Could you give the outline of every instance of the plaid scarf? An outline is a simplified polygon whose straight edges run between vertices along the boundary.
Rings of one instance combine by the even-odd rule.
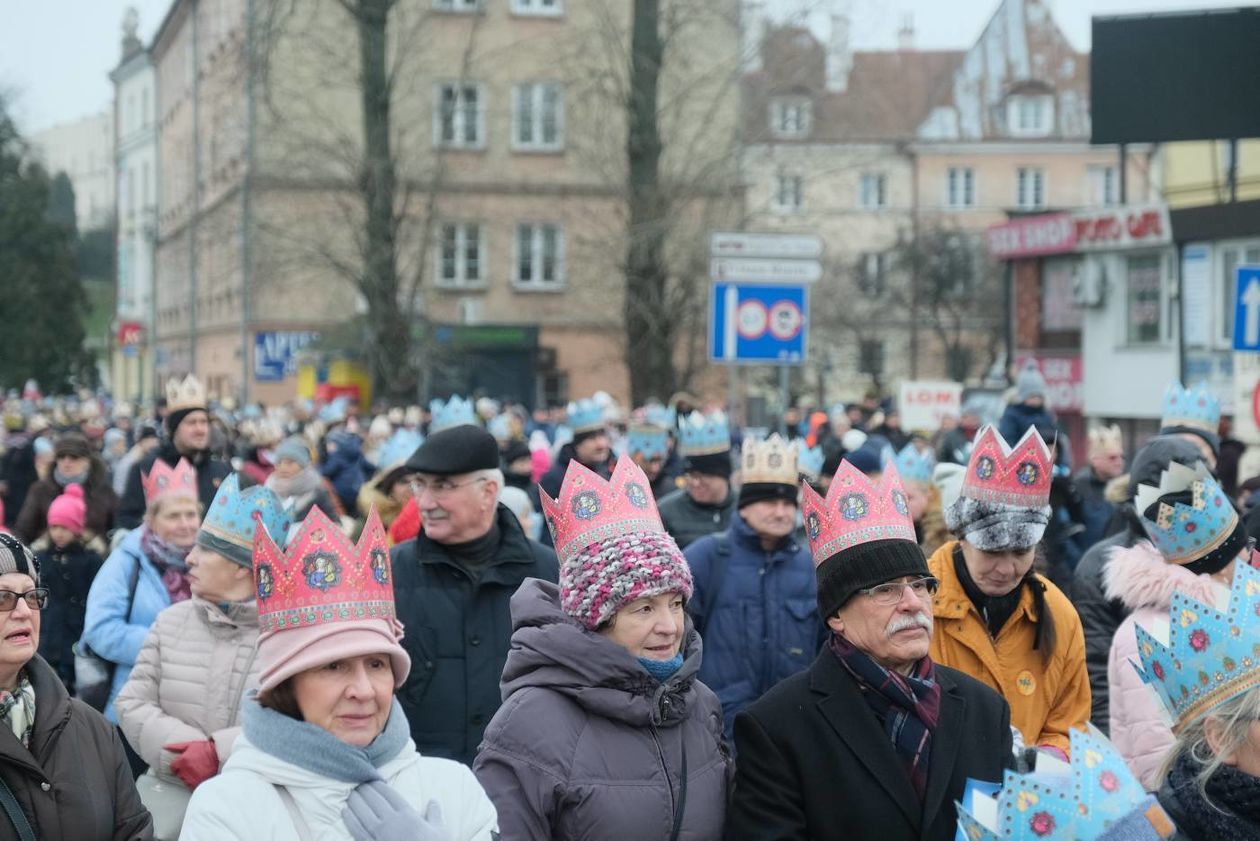
[[[15,691],[0,690],[0,720],[7,724],[17,738],[22,742],[23,746],[29,749],[35,718],[35,693],[27,673],[24,668],[19,674],[19,679]]]
[[[831,634],[830,648],[840,662],[858,683],[869,706],[882,724],[898,756],[902,761],[921,801],[925,795],[933,732],[938,723],[941,689],[935,680],[934,665],[930,657],[924,657],[915,666],[912,674],[908,677],[887,670],[867,654],[855,647],[840,634]]]

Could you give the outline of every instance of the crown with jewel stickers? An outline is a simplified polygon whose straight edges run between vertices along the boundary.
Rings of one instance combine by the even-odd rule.
[[[1155,546],[1169,563],[1186,564],[1214,551],[1232,535],[1238,523],[1238,515],[1221,486],[1210,474],[1201,460],[1194,469],[1173,461],[1161,474],[1159,486],[1140,484],[1134,501],[1147,534]],[[1160,501],[1171,496],[1184,497],[1188,491],[1191,503]],[[1152,518],[1146,515],[1153,505],[1156,515]]]
[[[875,483],[846,461],[842,461],[828,488],[825,499],[807,484],[803,489],[802,509],[805,527],[815,565],[820,565],[836,554],[862,544],[879,540],[898,539],[918,543],[901,481],[895,467],[890,464]]]
[[[180,497],[199,500],[199,495],[196,470],[189,461],[181,457],[174,467],[169,466],[162,458],[156,458],[148,473],[142,473],[142,484],[146,505],[152,506],[156,502],[163,499]]]
[[[667,429],[673,428],[676,424],[676,410],[659,404],[652,404],[644,408],[643,413],[644,419],[647,424]]]
[[[633,457],[637,456],[646,460],[663,459],[667,457],[669,444],[669,434],[667,429],[652,425],[635,425],[628,428],[626,452]]]
[[[497,440],[502,442],[510,440],[513,436],[511,419],[507,413],[501,413],[491,418],[487,425],[487,431]]]
[[[741,476],[744,484],[775,484],[795,486],[799,483],[798,448],[793,442],[784,439],[776,433],[765,440],[744,442],[741,454]]]
[[[404,427],[400,427],[379,448],[377,457],[378,467],[383,468],[393,466],[407,461],[424,442],[424,436],[416,430]]]
[[[935,455],[929,447],[921,452],[916,448],[914,444],[910,443],[894,454],[891,448],[885,449],[885,463],[893,463],[904,481],[912,481],[927,485],[931,484],[936,461]]]
[[[1051,486],[1053,464],[1050,450],[1035,426],[1031,426],[1018,443],[1011,447],[992,425],[987,425],[977,433],[961,490],[961,496],[977,501],[1026,508],[1039,508],[1048,504]]]
[[[797,439],[798,448],[797,459],[797,464],[800,474],[810,481],[817,480],[821,475],[825,459],[825,454],[820,446],[808,447],[803,439]]]
[[[1018,774],[1008,770],[996,802],[996,812],[983,817],[957,803],[960,830],[969,841],[1108,841],[1113,838],[1128,841],[1157,841],[1173,837],[1174,825],[1153,795],[1147,793],[1112,746],[1096,731],[1072,730],[1070,775],[1047,773]]]
[[[618,459],[610,479],[606,480],[574,459],[570,461],[557,499],[552,500],[546,492],[541,494],[541,505],[561,565],[593,544],[626,534],[649,532],[663,533],[664,529],[646,475],[631,458]]]
[[[606,427],[603,407],[593,399],[587,398],[568,404],[566,412],[568,426],[577,434],[602,430]]]
[[[238,474],[232,473],[221,483],[200,527],[201,531],[209,535],[246,550],[253,548],[256,525],[261,525],[268,533],[284,543],[292,519],[274,492],[263,486],[252,486],[242,491],[239,486]]]
[[[1169,385],[1163,398],[1161,429],[1182,428],[1198,429],[1213,434],[1218,433],[1221,410],[1218,398],[1208,390],[1205,383],[1190,389],[1183,388],[1180,383],[1174,382]]]
[[[694,412],[682,419],[679,425],[679,450],[683,456],[697,456],[721,454],[729,451],[731,447],[729,422],[725,414],[721,412],[715,412],[707,415],[699,412]]]
[[[463,425],[479,425],[473,402],[465,399],[458,395],[453,395],[446,401],[435,399],[430,402],[430,410],[432,417],[429,428],[430,434],[447,429]]]
[[[264,634],[288,629],[346,621],[373,619],[392,620],[395,615],[393,585],[386,532],[374,507],[370,512],[357,545],[317,507],[313,507],[286,549],[281,549],[263,527],[256,529],[254,544],[254,565],[260,632]]]
[[[1138,670],[1144,681],[1153,687],[1174,719],[1172,730],[1176,732],[1218,704],[1260,684],[1260,573],[1249,564],[1235,564],[1228,605],[1224,612],[1190,598],[1180,591],[1173,593],[1169,610],[1170,628],[1167,646],[1139,625],[1135,627],[1141,666]]]
[[[193,409],[206,409],[208,402],[205,387],[194,375],[189,374],[182,381],[174,378],[167,381],[166,390],[167,410],[171,412]]]

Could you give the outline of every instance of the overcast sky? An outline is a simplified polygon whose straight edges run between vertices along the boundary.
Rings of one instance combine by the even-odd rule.
[[[113,90],[107,76],[120,57],[121,23],[126,7],[135,6],[140,12],[140,35],[147,45],[173,0],[0,0],[0,90],[15,97],[14,111],[22,131],[31,132],[109,108]],[[913,15],[917,45],[924,48],[964,48],[972,43],[1000,0],[769,0],[771,13],[781,18],[803,9],[812,10],[815,25],[825,33],[826,19],[831,11],[846,11],[851,17],[851,44],[860,50],[894,47],[898,28],[906,14]],[[1064,32],[1079,49],[1088,49],[1091,15],[1246,5],[1215,0],[1046,0]]]

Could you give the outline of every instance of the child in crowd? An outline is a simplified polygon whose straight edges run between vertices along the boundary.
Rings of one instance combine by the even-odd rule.
[[[103,561],[101,553],[83,544],[86,510],[82,487],[71,483],[51,504],[47,516],[48,530],[46,538],[36,543],[36,557],[39,564],[41,585],[50,589],[50,599],[41,614],[41,628],[39,652],[58,675],[72,694],[74,689],[74,660],[73,647],[83,633],[87,595],[93,580]]]

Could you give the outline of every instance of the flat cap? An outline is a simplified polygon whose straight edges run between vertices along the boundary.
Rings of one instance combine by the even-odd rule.
[[[405,463],[409,471],[438,475],[456,475],[500,468],[500,460],[498,444],[492,435],[484,429],[470,424],[466,424],[439,431],[429,436]]]

